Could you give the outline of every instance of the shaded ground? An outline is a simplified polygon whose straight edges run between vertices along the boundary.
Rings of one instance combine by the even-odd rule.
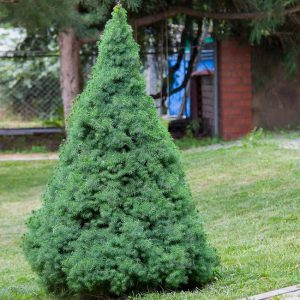
[[[144,295],[143,299],[151,300],[172,299],[238,299],[300,283],[300,148],[282,148],[281,143],[268,140],[260,140],[255,143],[249,142],[233,145],[229,148],[196,148],[183,152],[183,162],[195,201],[203,217],[209,241],[216,247],[221,258],[222,264],[220,275],[215,282],[198,291],[180,293],[157,293]],[[38,286],[36,277],[27,264],[20,249],[21,237],[25,230],[24,224],[31,210],[39,207],[41,195],[56,161],[0,162],[0,299],[58,299],[46,295],[45,291]],[[143,296],[136,296],[135,299],[139,299]]]

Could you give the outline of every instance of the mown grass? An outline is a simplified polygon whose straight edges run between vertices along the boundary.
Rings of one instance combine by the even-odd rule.
[[[183,161],[195,200],[203,218],[209,241],[216,247],[222,262],[221,275],[215,282],[198,291],[169,293],[154,293],[132,297],[136,299],[153,300],[164,299],[236,299],[295,284],[300,282],[300,150],[279,149],[275,144],[264,145],[262,143],[253,147],[238,146],[228,149],[204,151],[197,148],[183,152]],[[37,279],[24,259],[20,246],[21,237],[25,230],[24,223],[31,210],[39,206],[40,196],[56,162],[16,162],[0,164],[0,299],[56,299],[48,295],[38,284]]]
[[[20,162],[16,163],[10,162],[0,163],[0,260],[0,299],[47,299],[44,291],[38,286],[37,279],[24,259],[20,246],[21,238],[25,230],[25,223],[27,218],[31,211],[40,205],[40,196],[44,189],[46,181],[49,177],[53,167],[54,162]]]
[[[2,115],[1,117],[0,124],[0,128],[26,128],[43,127],[45,126],[44,122],[41,120],[24,120],[19,117],[11,115]]]

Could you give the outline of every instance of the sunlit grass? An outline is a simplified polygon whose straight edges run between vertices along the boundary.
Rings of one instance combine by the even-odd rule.
[[[300,150],[279,149],[275,144],[265,145],[261,144],[254,147],[244,147],[238,146],[226,149],[203,151],[196,148],[183,153],[183,161],[194,198],[204,221],[209,241],[216,247],[222,262],[221,277],[200,291],[169,293],[155,293],[135,297],[149,300],[168,299],[236,299],[295,284],[300,282]],[[50,299],[39,285],[36,277],[25,260],[20,247],[21,237],[25,230],[24,224],[31,210],[40,206],[40,196],[56,162],[51,162],[28,162],[0,163],[0,299]]]
[[[25,120],[22,118],[17,116],[13,116],[7,115],[9,116],[3,115],[1,115],[0,122],[0,128],[30,128],[41,127],[45,127],[44,121],[36,119],[32,120]]]
[[[47,180],[52,170],[53,162],[24,162],[12,163],[9,162],[5,163],[0,163],[0,255],[0,299],[47,299],[45,292],[39,287],[36,277],[25,260],[20,245],[21,237],[25,230],[25,223],[28,216],[32,210],[37,208],[40,204],[40,196],[44,189]]]

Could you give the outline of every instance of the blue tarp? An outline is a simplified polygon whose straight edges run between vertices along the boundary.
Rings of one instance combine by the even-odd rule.
[[[169,116],[178,116],[180,111],[181,104],[184,99],[185,89],[183,89],[167,98],[168,112]],[[194,71],[204,71],[206,70],[214,72],[214,67],[213,50],[202,50],[201,53],[200,59]],[[189,53],[186,53],[185,58],[181,62],[179,69],[175,72],[173,84],[170,86],[170,90],[171,90],[181,85],[184,79],[185,74],[186,74],[189,62]],[[188,117],[190,116],[190,96],[188,91],[187,96],[188,96],[184,113],[185,116]],[[175,64],[177,60],[177,54],[170,56],[168,62],[169,68]]]

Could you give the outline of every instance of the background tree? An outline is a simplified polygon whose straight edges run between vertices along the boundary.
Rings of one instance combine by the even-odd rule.
[[[85,294],[119,294],[151,289],[164,288],[176,289],[184,287],[201,286],[213,279],[215,268],[218,262],[215,252],[207,243],[205,235],[180,163],[179,153],[166,129],[160,122],[151,98],[146,95],[144,79],[140,73],[138,47],[132,36],[132,31],[126,20],[126,11],[119,6],[115,6],[113,17],[107,24],[99,48],[99,55],[91,77],[85,89],[76,101],[74,109],[70,117],[67,139],[61,150],[60,161],[46,191],[42,208],[35,212],[28,224],[29,230],[24,239],[24,251],[33,268],[40,276],[49,289],[56,292],[66,290],[72,293]]]
[[[3,35],[0,36],[0,46],[6,48],[7,53],[1,52],[0,69],[1,76],[0,79],[0,105],[3,110],[3,114],[4,118],[15,118],[25,120],[37,120],[45,122],[51,119],[62,119],[63,115],[61,114],[62,108],[59,79],[59,68],[57,43],[55,38],[56,33],[50,29],[37,31],[30,34],[25,29],[19,28],[13,28],[9,27],[3,29]]]
[[[72,101],[82,89],[83,84],[80,60],[80,51],[82,44],[90,42],[95,43],[99,36],[99,34],[108,18],[111,9],[115,2],[114,0],[103,1],[95,0],[87,1],[71,0],[63,1],[55,0],[50,2],[46,0],[27,0],[23,1],[16,1],[13,3],[0,4],[4,10],[2,14],[2,22],[8,22],[16,26],[24,27],[31,31],[42,30],[46,28],[54,28],[58,34],[58,41],[60,50],[61,90],[65,114],[68,115]],[[127,2],[127,6],[131,9],[135,9],[140,0],[132,0]]]
[[[247,0],[243,1],[237,0],[199,0],[195,1],[189,0],[173,0],[157,1],[129,0],[121,2],[129,9],[129,18],[135,32],[135,37],[142,47],[146,46],[145,40],[148,36],[145,28],[150,29],[157,42],[156,48],[164,42],[161,35],[161,29],[166,23],[166,19],[170,19],[173,23],[183,25],[185,29],[181,32],[181,46],[187,38],[193,43],[197,41],[197,32],[191,24],[201,24],[203,18],[214,19],[214,34],[218,37],[242,35],[252,43],[271,43],[282,49],[290,70],[297,70],[297,59],[299,51],[299,17],[300,3],[295,0]],[[23,0],[12,3],[0,4],[2,11],[2,21],[10,22],[15,25],[32,29],[50,27],[55,28],[58,32],[61,57],[61,83],[62,93],[66,114],[68,113],[71,102],[82,88],[82,78],[80,68],[80,49],[84,43],[94,43],[109,16],[109,12],[116,1],[111,0],[68,0],[64,1],[54,0],[50,2],[46,0]],[[170,69],[169,78],[165,78],[164,83],[171,79],[183,56],[180,52],[177,63]],[[167,85],[163,83],[161,92],[154,95],[156,98],[175,91],[167,91]],[[195,46],[191,57],[196,57],[198,50]],[[186,85],[191,72],[188,73],[182,85]],[[194,60],[191,60],[190,71]]]

